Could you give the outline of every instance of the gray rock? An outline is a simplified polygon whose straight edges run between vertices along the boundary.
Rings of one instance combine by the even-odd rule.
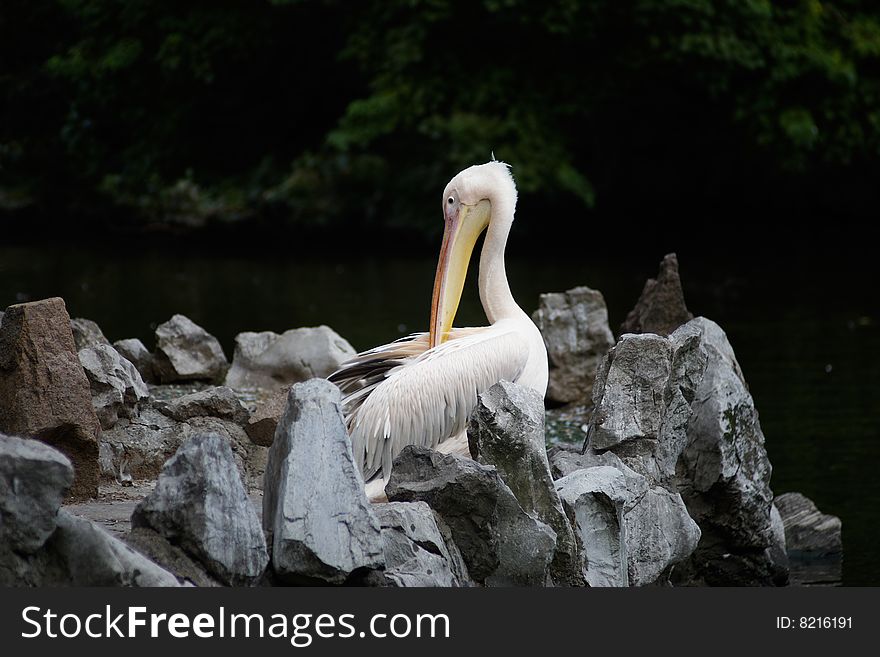
[[[149,391],[140,374],[133,364],[124,358],[110,344],[100,344],[93,347],[85,347],[78,352],[79,360],[89,381],[92,397],[92,404],[103,429],[111,429],[118,421],[120,417],[133,417],[138,415],[140,403],[149,397]]]
[[[265,477],[263,504],[263,525],[271,546],[273,571],[283,582],[322,581],[337,584],[345,582],[355,571],[381,568],[384,562],[380,525],[364,492],[364,482],[354,462],[339,406],[341,396],[337,387],[325,380],[314,379],[291,387],[287,406],[269,453]]]
[[[449,587],[466,586],[470,583],[467,568],[459,551],[453,542],[445,539],[429,506],[423,502],[393,502],[373,505],[381,527],[386,568],[385,577],[393,585],[405,587],[424,586]]]
[[[154,358],[140,339],[130,338],[117,341],[113,343],[114,348],[126,359],[132,363],[141,375],[144,381],[148,383],[158,383],[158,378],[156,374]]]
[[[89,383],[77,356],[68,314],[62,299],[55,298],[10,306],[6,310],[0,335],[0,431],[13,435],[36,438],[57,448],[69,458],[74,468],[75,477],[69,493],[73,499],[86,499],[96,495],[99,480],[98,443],[101,427],[92,407]]]
[[[774,564],[768,550],[774,543],[771,519],[772,492],[769,483],[772,469],[764,447],[764,437],[753,401],[726,336],[718,325],[704,318],[696,318],[686,326],[700,332],[702,349],[708,356],[707,366],[692,403],[692,415],[687,424],[687,444],[678,463],[678,476],[681,492],[691,514],[703,531],[703,538],[692,562],[697,580],[712,584],[772,584],[785,580],[785,573]]]
[[[526,513],[493,466],[486,466],[466,458],[443,454],[420,447],[406,446],[395,460],[390,479],[385,489],[389,500],[409,502],[424,501],[447,523],[473,580],[491,586],[544,586],[550,579],[549,568],[556,542],[556,535],[552,528]]]
[[[552,469],[560,479],[580,471],[602,467],[612,467],[622,473],[627,494],[623,503],[623,526],[625,530],[623,541],[626,549],[628,580],[630,587],[659,583],[671,567],[685,561],[696,549],[700,536],[699,527],[690,517],[679,493],[651,483],[649,479],[630,468],[612,451],[599,453],[589,449],[583,454],[556,448],[551,457]],[[608,511],[607,502],[598,509]],[[609,562],[606,555],[603,562]]]
[[[784,528],[785,543],[788,553],[793,556],[825,557],[831,555],[837,555],[842,552],[841,521],[838,517],[822,513],[810,499],[800,493],[793,492],[780,495],[775,498],[775,505],[780,515]]]
[[[214,433],[223,437],[232,449],[235,464],[242,478],[247,481],[252,447],[246,434],[240,426],[230,421],[211,417],[193,417],[184,422],[179,422],[161,413],[150,406],[145,406],[137,418],[121,419],[114,428],[103,433],[100,445],[100,461],[102,476],[122,482],[134,479],[156,479],[164,464],[186,440],[199,433]]]
[[[277,426],[286,408],[289,386],[274,391],[263,401],[259,403],[250,417],[245,428],[248,435],[255,444],[268,447],[272,444]]]
[[[159,379],[163,383],[188,380],[221,380],[229,366],[219,341],[185,316],[176,314],[168,321],[158,326],[156,332],[155,368]]]
[[[290,329],[280,335],[270,331],[241,333],[236,337],[233,361],[226,378],[226,385],[236,389],[260,388],[272,390],[317,377],[324,378],[336,371],[342,363],[354,356],[356,352],[348,342],[327,326]]]
[[[38,552],[25,556],[10,551],[6,545],[0,543],[0,586],[90,586],[137,587],[170,587],[179,585],[177,578],[95,524],[87,520],[73,516],[62,509],[57,514],[57,528]]]
[[[110,344],[100,328],[94,321],[82,318],[72,318],[70,321],[72,332],[77,351],[87,348]]]
[[[556,481],[556,488],[580,544],[584,576],[590,586],[607,586],[624,587],[629,585],[627,562],[626,527],[624,519],[624,506],[632,500],[623,473],[611,466],[599,466],[577,471]]]
[[[642,497],[636,498],[631,508],[627,508],[624,515],[624,523],[626,527],[627,563],[630,587],[661,583],[662,577],[671,567],[683,562],[695,552],[701,536],[701,530],[690,516],[680,494],[666,489],[661,486],[651,486]]]
[[[153,492],[138,504],[132,516],[132,526],[150,528],[200,561],[208,571],[228,585],[251,585],[260,578],[268,562],[265,539],[258,519],[236,469],[232,453],[227,441],[217,435],[199,434],[188,440],[164,466]]]
[[[143,527],[138,527],[132,529],[122,540],[132,548],[171,573],[181,582],[190,584],[197,587],[219,587],[224,585],[218,577],[212,576],[202,564],[179,547],[151,528]]]
[[[246,426],[249,416],[249,412],[231,389],[225,386],[221,386],[181,396],[168,401],[156,401],[155,408],[167,416],[181,422],[197,417],[214,417],[230,421],[242,427]]]
[[[56,529],[56,515],[73,481],[73,468],[69,460],[60,452],[37,441],[11,437],[0,434],[0,541],[16,552],[29,555],[39,549]]]
[[[670,335],[680,326],[693,318],[686,306],[680,280],[677,256],[673,253],[665,256],[660,264],[659,274],[656,279],[648,279],[638,301],[620,328],[620,333],[654,333],[664,336]]]
[[[788,557],[784,522],[779,510],[774,501],[771,507],[770,519],[771,523],[771,543],[767,549],[768,558],[774,565],[776,569],[782,572],[788,572],[790,569],[790,562]]]
[[[576,538],[555,489],[545,447],[543,399],[536,391],[502,380],[480,395],[468,425],[468,436],[471,455],[481,463],[495,466],[523,509],[529,514],[550,526],[556,532],[556,544],[550,571],[556,585],[583,586],[583,578]]]
[[[578,287],[563,293],[549,293],[540,295],[539,307],[531,317],[542,333],[548,354],[550,379],[546,397],[550,402],[567,403],[591,398],[593,383],[598,366],[607,352],[614,344],[614,338],[609,328],[607,307],[601,292],[585,287]]]

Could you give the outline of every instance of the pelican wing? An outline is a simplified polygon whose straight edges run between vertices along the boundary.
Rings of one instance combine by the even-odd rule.
[[[470,414],[476,405],[478,395],[502,379],[515,381],[523,371],[528,355],[528,345],[517,331],[504,328],[500,323],[490,327],[454,329],[448,341],[429,350],[427,334],[417,334],[358,355],[330,377],[346,394],[343,407],[355,459],[367,482],[378,475],[389,476],[394,457],[408,444],[435,448],[442,442],[464,431]]]

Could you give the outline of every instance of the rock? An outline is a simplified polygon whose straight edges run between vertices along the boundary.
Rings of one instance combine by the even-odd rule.
[[[552,578],[557,585],[579,586],[584,583],[576,539],[554,486],[545,446],[543,398],[535,391],[503,380],[479,396],[477,405],[472,413],[467,430],[471,454],[480,463],[494,465],[524,511],[550,526],[556,532],[556,545],[550,569]]]
[[[254,412],[250,417],[245,428],[248,435],[255,444],[268,447],[272,444],[277,426],[286,408],[289,387],[284,387],[274,392],[266,399],[262,403],[258,404]]]
[[[678,461],[688,441],[687,430],[692,413],[691,406],[697,385],[701,382],[708,358],[701,346],[701,331],[687,324],[667,338],[652,334],[622,336],[620,341],[609,353],[598,371],[593,399],[594,409],[590,446],[595,450],[611,450],[630,467],[654,481],[672,487]]]
[[[246,426],[249,416],[249,412],[231,389],[225,386],[220,386],[178,397],[169,401],[157,401],[155,406],[161,413],[178,421],[185,421],[195,417],[214,417],[230,421],[242,427]]]
[[[200,434],[188,440],[164,466],[152,493],[139,503],[132,515],[132,527],[149,527],[198,560],[212,574],[229,585],[247,585],[255,583],[261,576],[268,562],[266,543],[259,521],[236,469],[229,443],[218,435]]]
[[[56,530],[36,554],[25,556],[9,551],[5,545],[0,544],[0,586],[74,586],[163,587],[178,586],[178,581],[173,575],[90,521],[73,516],[62,509],[58,511]]]
[[[154,358],[140,339],[133,338],[116,341],[113,345],[115,349],[119,352],[121,356],[131,362],[136,368],[145,382],[150,383],[158,383],[158,378],[156,374]]]
[[[634,308],[630,312],[620,329],[621,334],[630,333],[653,333],[663,336],[669,335],[679,327],[693,318],[686,306],[680,280],[677,256],[673,253],[664,256],[656,279],[648,279]]]
[[[67,312],[62,298],[41,300],[7,307],[0,333],[0,431],[21,436],[36,438],[57,448],[70,459],[74,467],[75,477],[69,493],[75,500],[96,496],[99,477],[98,450],[100,424],[92,407],[90,386],[77,355]]]
[[[266,468],[263,501],[263,524],[271,549],[274,572],[282,581],[343,583],[358,571],[381,568],[384,562],[380,525],[364,492],[364,482],[355,464],[339,406],[340,394],[337,387],[325,380],[315,379],[291,386],[286,410],[279,425],[270,451]]]
[[[0,543],[21,554],[30,554],[38,550],[55,530],[57,512],[73,481],[74,473],[70,461],[60,452],[37,441],[11,437],[0,434]]]
[[[775,502],[771,506],[770,518],[771,526],[771,542],[767,550],[767,555],[769,560],[777,571],[782,572],[789,572],[790,568],[790,562],[788,557],[784,522]]]
[[[447,587],[466,586],[470,583],[467,568],[459,551],[453,542],[445,539],[429,506],[422,502],[392,502],[373,506],[381,526],[386,568],[385,578],[394,585],[403,587],[424,586]]]
[[[494,467],[483,465],[469,459],[452,455],[444,455],[428,449],[411,445],[404,448],[395,460],[386,493],[390,501],[425,502],[447,523],[473,580],[491,586],[544,586],[550,578],[549,568],[556,542],[556,535],[552,528],[526,513]]]
[[[169,321],[157,326],[156,333],[155,369],[159,379],[163,383],[188,380],[221,380],[229,365],[218,340],[185,316],[176,313]]]
[[[578,287],[563,293],[549,293],[540,295],[539,307],[531,317],[542,333],[547,350],[549,365],[549,384],[546,396],[547,401],[563,404],[590,398],[597,368],[605,355],[615,342],[608,324],[608,314],[604,299],[600,292],[586,287]]]
[[[138,527],[133,529],[123,538],[124,542],[153,562],[170,572],[181,582],[190,584],[197,587],[219,587],[224,585],[218,578],[211,575],[201,563],[153,529],[145,527]]]
[[[280,335],[270,331],[241,333],[236,337],[233,361],[226,378],[226,385],[236,389],[260,388],[273,390],[316,377],[324,378],[336,371],[341,364],[355,355],[355,351],[348,342],[327,326],[292,329]]]
[[[623,473],[609,466],[600,466],[577,471],[556,481],[556,488],[580,543],[584,576],[590,586],[609,586],[624,587],[629,585],[624,514],[624,505],[631,500]]]
[[[624,503],[625,542],[629,586],[638,586],[659,583],[671,567],[682,562],[690,556],[696,548],[700,537],[700,529],[689,515],[680,494],[650,482],[647,478],[631,469],[612,451],[598,453],[589,449],[583,454],[556,448],[550,458],[553,470],[559,480],[576,472],[599,467],[613,467],[623,475],[628,496]]]
[[[82,318],[72,318],[70,323],[77,351],[87,348],[96,347],[100,345],[108,345],[110,344],[98,325],[94,321]]]
[[[140,403],[149,397],[149,391],[140,374],[133,364],[124,358],[110,344],[102,344],[81,349],[77,355],[89,381],[92,397],[92,404],[103,429],[111,429],[118,421],[120,416],[130,418],[138,415]]]
[[[762,585],[783,582],[786,574],[778,569],[770,556],[769,549],[774,543],[771,517],[772,493],[769,484],[772,469],[764,447],[764,438],[754,403],[725,334],[718,325],[702,317],[688,323],[687,328],[699,330],[701,348],[708,356],[707,366],[692,403],[692,416],[687,423],[687,442],[678,465],[678,478],[682,496],[692,516],[704,534],[693,560],[693,569],[697,580],[713,585],[747,584]]]
[[[800,557],[807,556],[815,558],[842,554],[841,521],[838,517],[822,513],[810,499],[800,493],[792,492],[777,496],[774,502],[784,526],[785,545],[789,555]]]

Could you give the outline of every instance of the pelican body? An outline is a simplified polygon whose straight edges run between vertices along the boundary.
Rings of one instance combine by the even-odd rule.
[[[329,378],[343,391],[342,408],[352,445],[354,458],[363,475],[370,497],[380,497],[391,471],[393,459],[407,444],[420,445],[449,453],[468,454],[466,425],[480,394],[502,379],[532,388],[544,396],[548,385],[548,363],[544,341],[537,327],[514,300],[507,279],[504,260],[505,248],[513,221],[517,197],[515,184],[506,164],[494,161],[463,170],[449,182],[443,194],[444,234],[434,283],[429,333],[418,333],[356,355]],[[485,229],[486,233],[479,264],[479,296],[490,325],[485,327],[452,328],[475,243]]]

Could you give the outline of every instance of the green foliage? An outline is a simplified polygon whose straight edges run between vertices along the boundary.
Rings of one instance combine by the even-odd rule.
[[[857,169],[877,172],[880,159],[880,16],[869,0],[560,0],[373,0],[353,3],[325,0],[188,2],[133,0],[8,0],[0,17],[0,201],[28,195],[47,207],[124,213],[134,221],[173,221],[187,224],[264,215],[307,226],[359,221],[363,226],[440,226],[434,211],[441,184],[460,168],[495,156],[512,164],[522,196],[599,210],[633,203],[634,198],[684,197],[704,188],[728,193],[750,186],[770,186],[800,177],[814,186]]]

